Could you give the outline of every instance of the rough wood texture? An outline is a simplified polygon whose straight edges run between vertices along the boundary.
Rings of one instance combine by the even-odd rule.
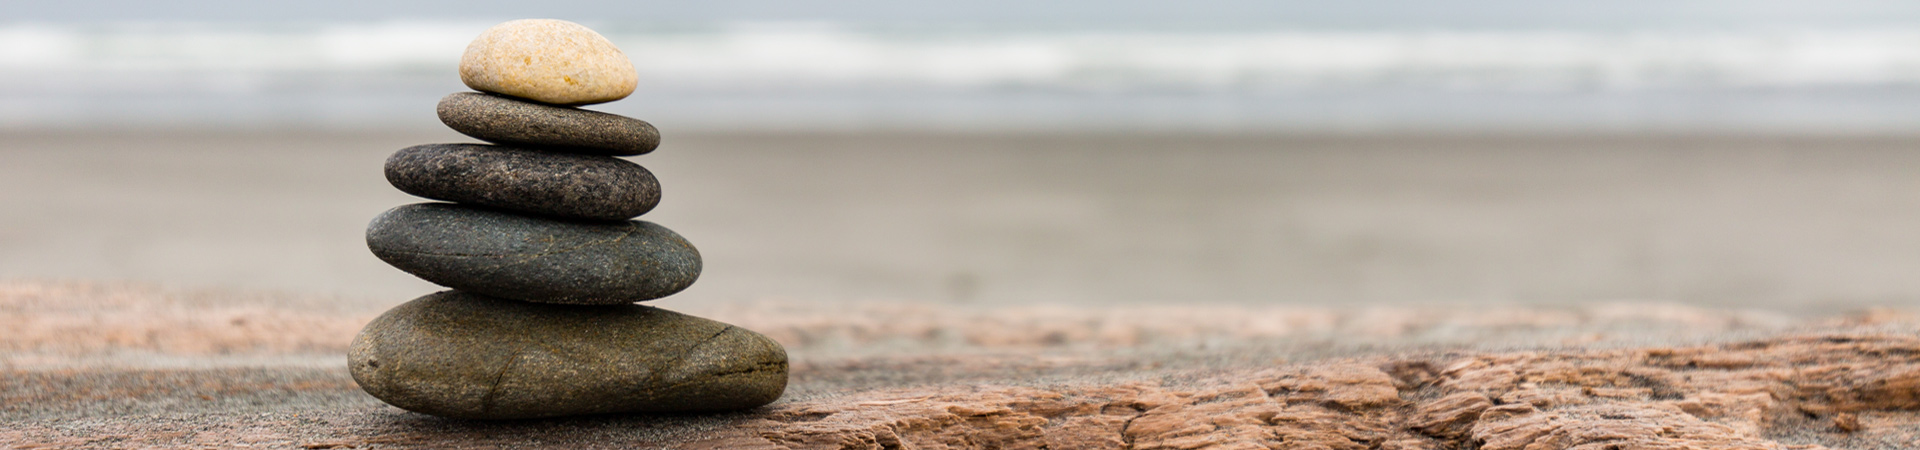
[[[1478,329],[1479,342],[1548,342],[1523,348],[1421,343],[1419,331],[1356,348],[1309,342],[1307,351],[1254,346],[1277,340],[1257,334],[1165,335],[1103,348],[1042,340],[916,343],[903,337],[924,328],[868,328],[856,351],[834,350],[836,339],[796,339],[831,328],[824,320],[745,314],[761,307],[715,308],[702,313],[750,328],[763,327],[796,352],[788,397],[752,412],[715,415],[619,415],[508,422],[459,421],[404,412],[361,394],[348,377],[340,354],[351,331],[383,305],[360,305],[332,299],[75,283],[0,282],[0,322],[16,332],[0,333],[0,448],[272,447],[277,448],[590,448],[1241,449],[1274,448],[1398,450],[1421,449],[1909,449],[1920,445],[1920,322],[1910,313],[1886,310],[1761,327],[1710,328],[1712,310],[1694,310],[1696,319],[1660,321],[1647,316],[1597,330],[1633,329],[1615,340],[1544,341],[1520,322],[1473,323],[1467,317],[1557,317],[1543,312],[1492,308],[1458,316],[1428,314],[1408,328]],[[1110,317],[1103,328],[1154,330],[1133,322],[1201,320],[1142,313]],[[851,324],[893,316],[869,306],[841,311]],[[317,325],[262,333],[255,321],[292,319]],[[1580,330],[1583,325],[1546,319],[1549,330]],[[909,308],[901,316],[959,311]],[[1031,313],[1027,308],[1002,308],[999,316]],[[1247,308],[1240,315],[1279,314],[1274,310]],[[1330,310],[1346,322],[1368,317]],[[1679,332],[1707,327],[1707,338]],[[1313,340],[1296,333],[1278,341]]]
[[[755,436],[737,438],[708,447],[831,448],[1261,449],[1265,448],[1366,449],[1680,449],[1913,448],[1920,440],[1920,340],[1909,334],[1842,333],[1780,337],[1711,346],[1607,350],[1386,356],[1294,365],[1223,376],[1202,387],[1184,389],[1151,382],[1049,389],[1010,387],[928,389],[867,398],[787,404],[746,421]]]

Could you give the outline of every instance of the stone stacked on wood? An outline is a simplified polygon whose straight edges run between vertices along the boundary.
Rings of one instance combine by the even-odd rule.
[[[763,335],[722,323],[632,303],[680,293],[697,279],[703,263],[693,244],[661,225],[633,219],[653,209],[661,199],[659,181],[644,167],[618,157],[650,153],[659,143],[658,131],[645,121],[573,107],[622,99],[635,89],[632,63],[604,37],[580,25],[556,20],[519,20],[492,27],[469,46],[459,68],[464,83],[478,91],[447,95],[438,106],[438,116],[450,128],[492,144],[427,144],[402,149],[386,161],[386,177],[399,190],[441,202],[404,205],[381,214],[370,223],[366,241],[375,255],[397,268],[450,289],[396,307],[373,321],[355,339],[350,350],[350,372],[364,390],[387,403],[413,411],[456,418],[507,419],[612,413],[721,411],[756,407],[778,399],[788,379],[785,349]]]

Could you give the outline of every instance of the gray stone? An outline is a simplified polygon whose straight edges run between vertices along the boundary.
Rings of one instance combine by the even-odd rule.
[[[763,335],[719,322],[639,305],[595,306],[547,305],[492,298],[456,291],[445,291],[417,299],[386,312],[361,331],[350,346],[350,372],[358,384],[372,396],[400,408],[439,416],[474,419],[514,419],[612,413],[721,411],[751,408],[778,400],[787,383],[788,361],[783,347]]]
[[[658,181],[650,172],[637,164],[609,156],[566,154],[482,144],[427,144],[402,149],[387,160],[385,170],[386,178],[398,189],[421,197],[537,214],[573,218],[607,220],[625,220],[644,214],[658,204],[661,195]]]
[[[490,142],[548,148],[567,152],[626,156],[644,154],[655,149],[661,140],[657,129],[645,121],[601,112],[522,101],[502,96],[462,91],[444,97],[437,106],[437,113],[443,123],[460,133]]]
[[[537,302],[572,304],[622,304],[664,297],[685,289],[697,279],[702,267],[700,254],[688,241],[664,227],[645,221],[606,222],[542,218],[447,203],[426,203],[400,206],[375,217],[367,232],[367,243],[375,255],[393,266],[434,283],[482,295]]]

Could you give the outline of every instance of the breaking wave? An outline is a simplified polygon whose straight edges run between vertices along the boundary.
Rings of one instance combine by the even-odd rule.
[[[1920,126],[1920,28],[1867,30],[1637,31],[1405,30],[1104,31],[862,28],[829,24],[763,23],[671,28],[593,23],[630,56],[642,76],[639,100],[604,105],[611,112],[677,120],[677,129],[782,127],[1111,128],[1453,128],[1498,127],[1912,129]],[[454,70],[467,42],[490,23],[431,21],[278,25],[157,23],[80,24],[0,23],[0,128],[94,126],[103,124],[248,126],[270,124],[361,126],[431,126],[432,101],[461,87]]]
[[[1677,32],[1453,31],[1035,32],[861,30],[827,25],[726,25],[694,30],[637,30],[609,27],[608,37],[632,56],[643,78],[655,86],[703,89],[845,87],[1017,88],[1083,90],[1240,90],[1393,87],[1453,89],[1534,90],[1920,85],[1920,29],[1867,31]],[[486,23],[399,22],[281,27],[162,24],[74,25],[17,24],[0,26],[0,72],[16,77],[38,73],[111,72],[135,73],[180,72],[291,73],[451,71],[465,45]]]

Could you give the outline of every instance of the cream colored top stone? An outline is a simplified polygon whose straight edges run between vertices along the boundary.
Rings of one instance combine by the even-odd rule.
[[[551,104],[582,105],[615,101],[630,95],[637,85],[637,73],[629,59],[605,37],[579,24],[555,19],[522,19],[503,23],[487,29],[467,47],[459,67],[461,79],[468,86],[476,90],[513,96]]]

